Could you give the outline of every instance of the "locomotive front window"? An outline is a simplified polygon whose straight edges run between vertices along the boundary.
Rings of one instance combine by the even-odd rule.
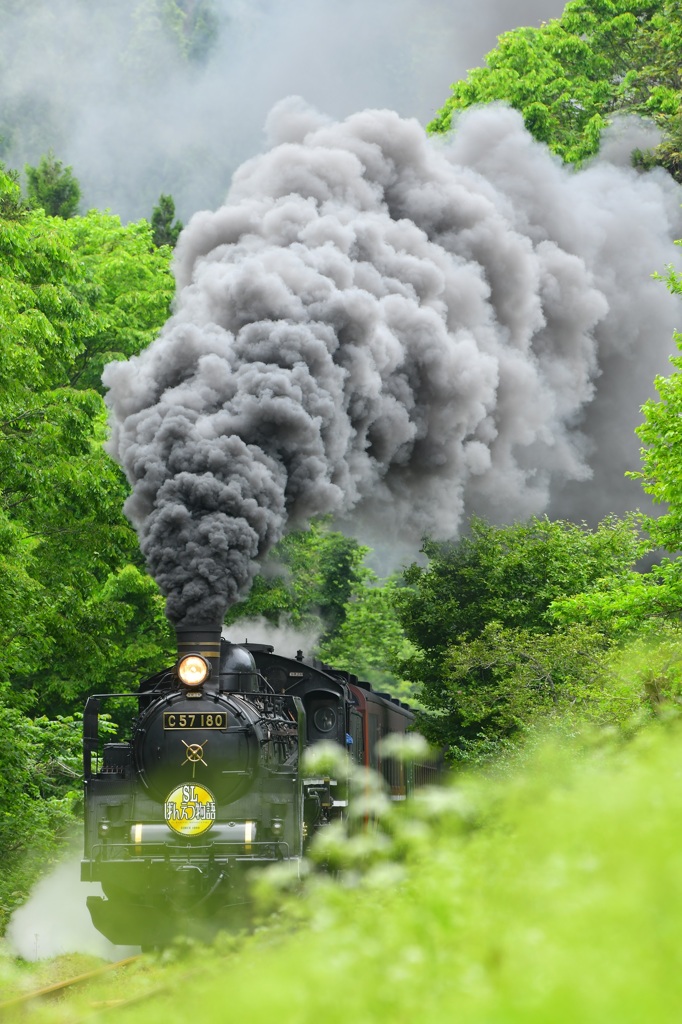
[[[327,706],[318,708],[314,713],[313,720],[315,727],[321,732],[329,732],[336,727],[337,719],[337,715],[335,709]]]

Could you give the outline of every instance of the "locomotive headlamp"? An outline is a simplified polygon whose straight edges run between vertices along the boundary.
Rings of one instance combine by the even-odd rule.
[[[200,686],[205,682],[209,675],[209,665],[205,658],[200,655],[187,655],[179,660],[176,671],[180,680],[185,686],[192,687]]]

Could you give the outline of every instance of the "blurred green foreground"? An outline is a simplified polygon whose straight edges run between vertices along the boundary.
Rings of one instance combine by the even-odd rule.
[[[8,1013],[7,1022],[153,1024],[247,1022],[251,1024],[375,1024],[546,1022],[550,1024],[664,1024],[681,1020],[682,996],[682,720],[651,724],[628,739],[615,731],[576,736],[547,735],[496,776],[460,776],[448,787],[424,791],[409,803],[391,807],[379,791],[363,782],[349,836],[328,828],[321,836],[302,884],[285,865],[261,879],[258,894],[263,906],[263,926],[248,936],[222,936],[211,949],[188,944],[139,961],[133,968],[51,1002],[35,1002]],[[368,833],[360,826],[370,805],[378,826]],[[17,975],[15,987],[29,990],[40,986]],[[64,977],[79,972],[63,964]],[[125,1008],[120,1000],[141,999]]]
[[[302,896],[292,897],[279,917],[282,927],[260,931],[240,944],[227,940],[210,952],[197,951],[163,968],[169,991],[117,1016],[117,1020],[164,1024],[172,1021],[325,1022],[535,1022],[679,1022],[682,1001],[682,727],[676,721],[647,728],[629,741],[603,734],[577,739],[547,738],[503,777],[458,779],[457,786],[425,793],[410,805],[383,811],[378,800],[379,828],[374,835],[358,835],[344,842],[330,834],[323,855],[340,868],[336,882],[313,869]],[[299,925],[288,928],[292,913]]]

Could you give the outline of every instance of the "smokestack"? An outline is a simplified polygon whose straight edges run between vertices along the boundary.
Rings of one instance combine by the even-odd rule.
[[[217,687],[220,670],[221,636],[221,625],[202,624],[188,627],[176,627],[178,659],[191,654],[200,655],[210,664],[210,670],[209,682]]]

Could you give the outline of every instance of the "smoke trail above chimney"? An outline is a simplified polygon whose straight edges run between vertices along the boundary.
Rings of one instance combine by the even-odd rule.
[[[408,540],[454,536],[471,508],[509,520],[544,511],[565,482],[591,478],[591,452],[608,465],[610,444],[620,443],[619,423],[596,424],[592,438],[581,427],[607,366],[632,366],[637,388],[643,361],[649,378],[665,368],[676,310],[673,299],[649,275],[675,259],[673,239],[679,228],[679,191],[664,174],[644,175],[604,162],[577,173],[562,166],[527,134],[516,112],[497,106],[467,113],[448,143],[429,141],[419,124],[389,111],[364,111],[336,124],[293,97],[277,105],[267,121],[273,148],[240,167],[222,208],[195,215],[181,237],[176,260],[177,293],[174,314],[150,348],[127,362],[110,364],[104,374],[111,425],[110,452],[124,468],[133,489],[125,511],[135,526],[150,569],[167,598],[168,617],[177,625],[219,620],[228,606],[246,593],[260,560],[287,529],[321,513],[363,517]],[[625,372],[623,404],[632,404],[634,386]]]

